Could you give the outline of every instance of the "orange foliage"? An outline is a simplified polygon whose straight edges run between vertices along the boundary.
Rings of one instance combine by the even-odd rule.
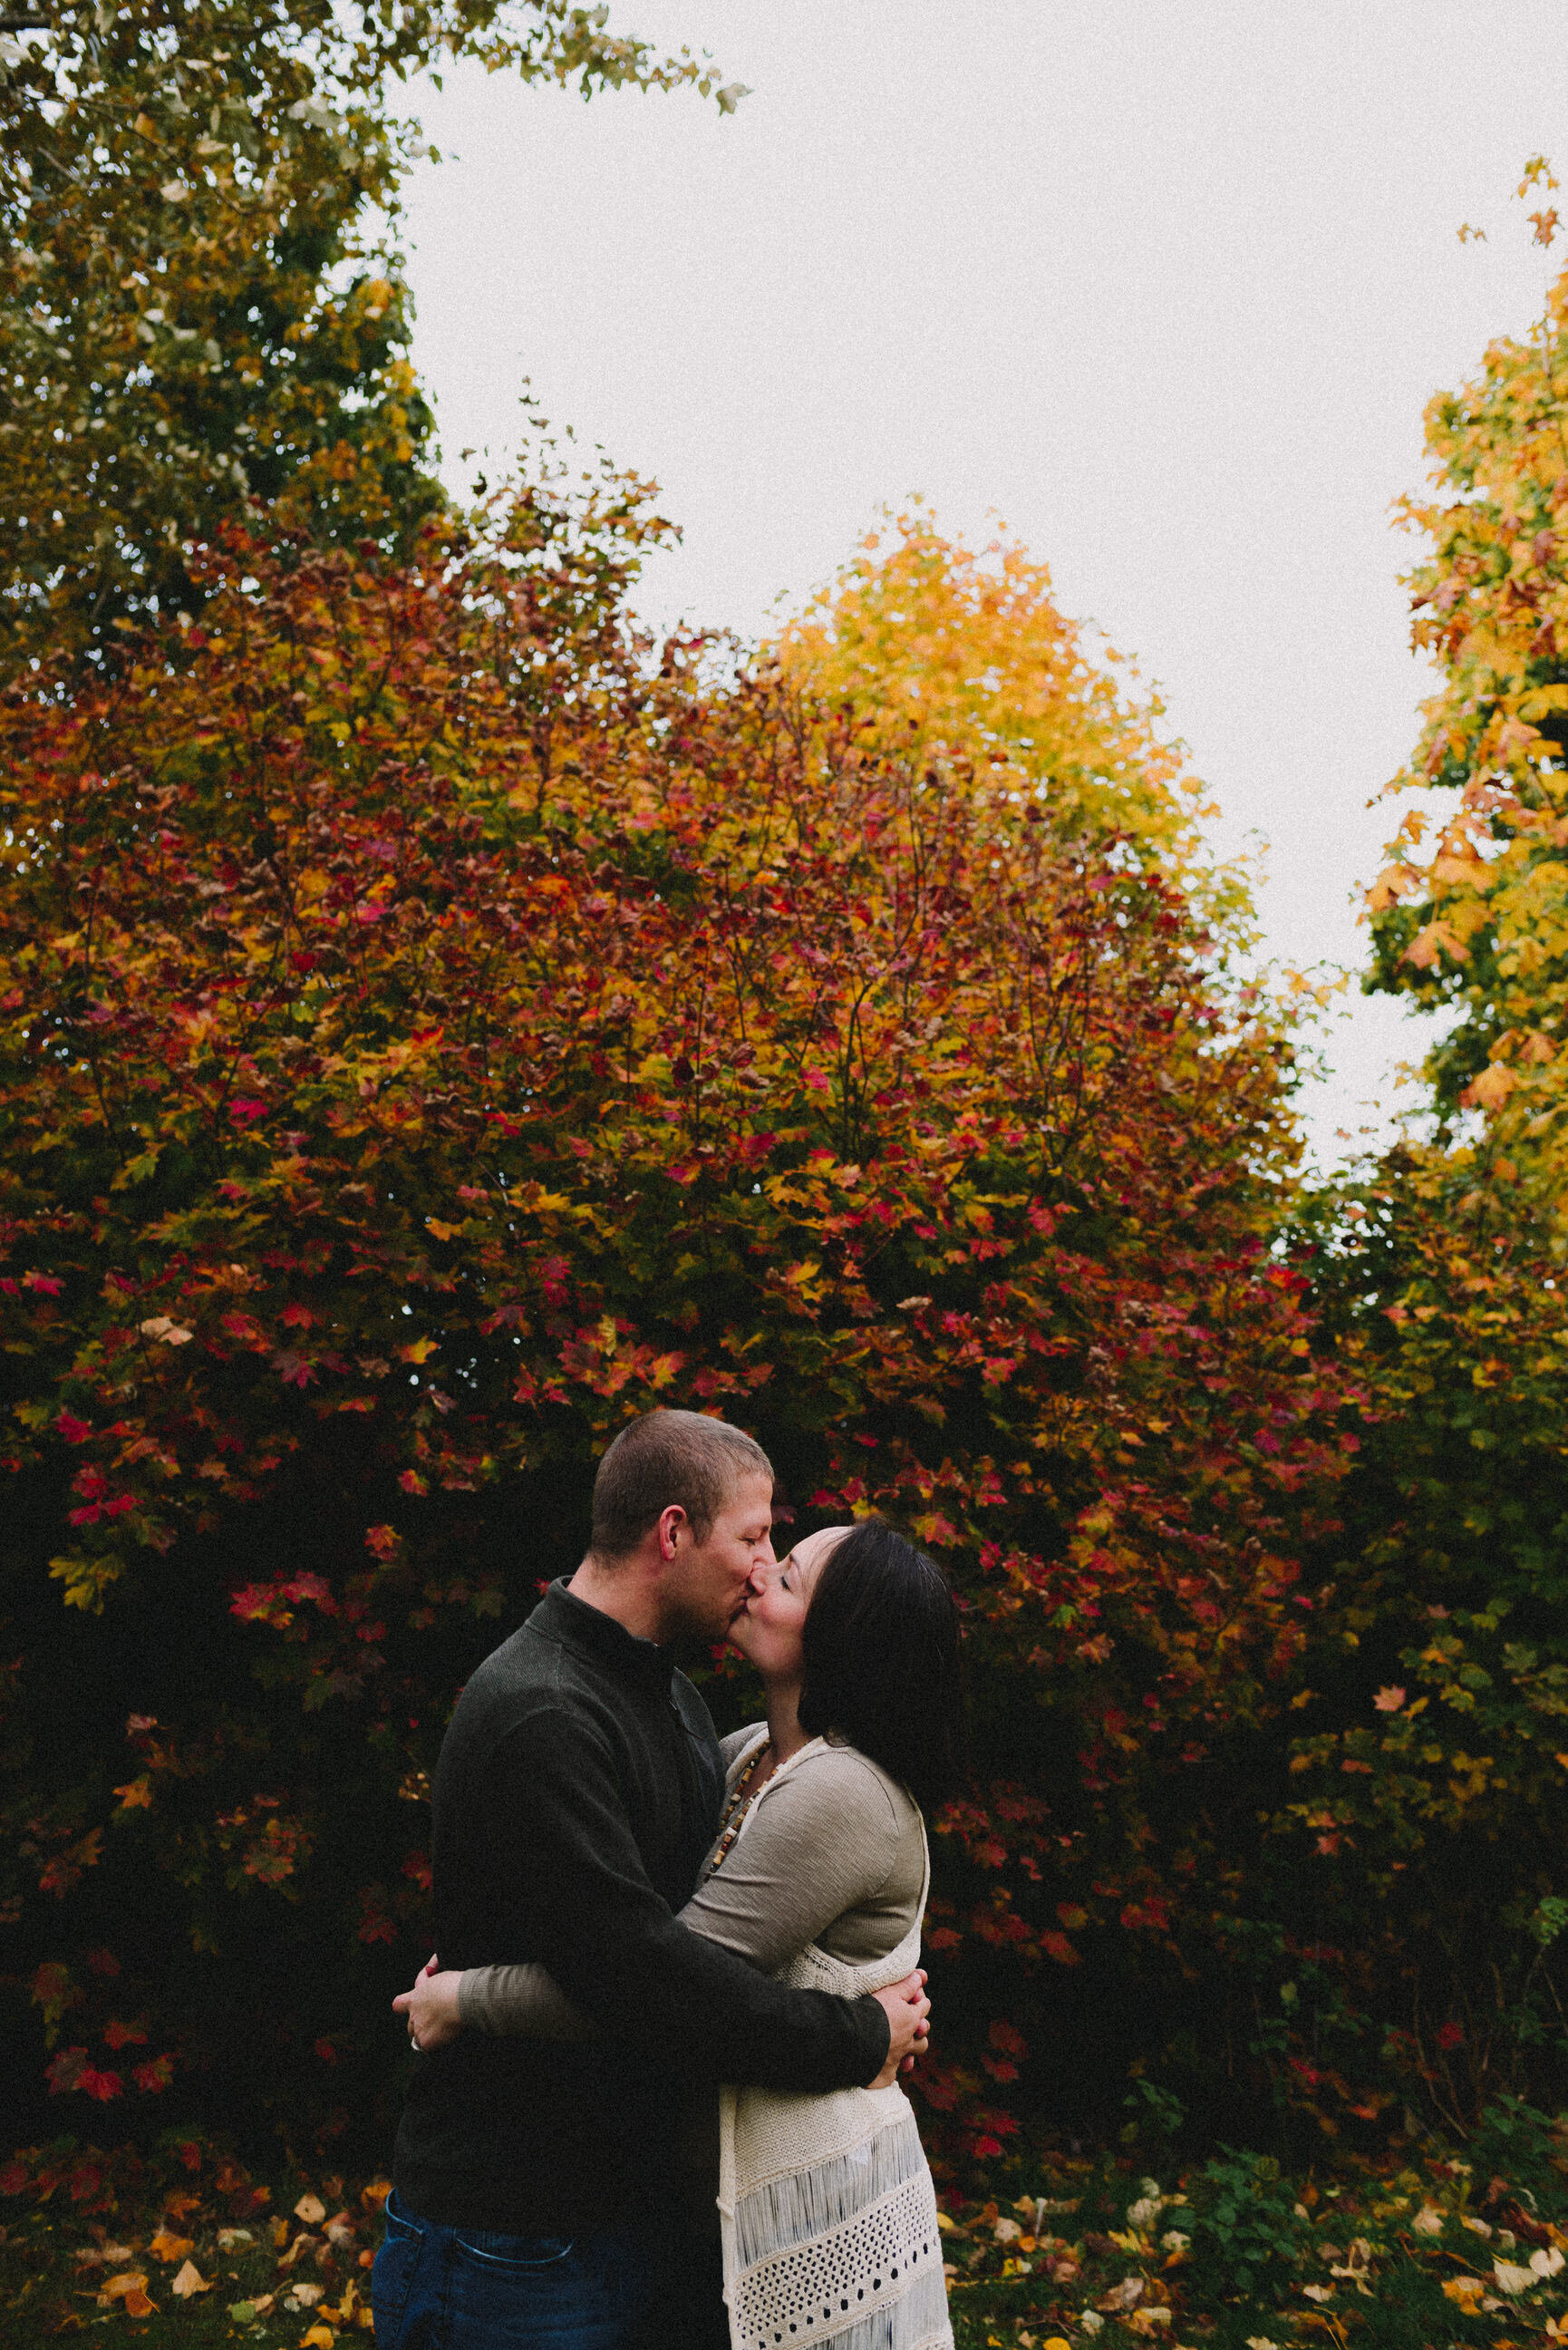
[[[199,2059],[208,2099],[242,2097],[334,2126],[399,2060],[379,1997],[424,1946],[424,1890],[408,1838],[454,1690],[551,1574],[576,1564],[595,1456],[628,1415],[663,1400],[725,1410],[763,1437],[795,1515],[888,1506],[951,1562],[970,1622],[977,1706],[975,1786],[943,1821],[935,1924],[994,2081],[1008,2078],[1075,1960],[1169,1966],[1210,1933],[1226,1741],[1273,1716],[1313,1614],[1303,1566],[1346,1458],[1298,1276],[1266,1246],[1293,1150],[1278,1035],[1260,999],[1213,976],[1211,941],[1177,887],[1111,837],[1075,847],[983,762],[909,763],[776,681],[711,678],[696,646],[670,645],[657,673],[618,617],[614,564],[562,589],[558,556],[514,529],[509,548],[438,544],[414,567],[241,547],[215,578],[205,629],[149,637],[119,681],[5,703],[6,890],[0,901],[0,1286],[21,1669],[11,1719],[36,1758],[6,1801],[20,1934],[83,2042],[56,2086],[88,2088],[99,1991],[78,1982],[80,1951],[135,1922],[114,2003],[152,2024],[142,2093]],[[929,2083],[977,2146],[1013,2126],[961,2068]],[[262,1950],[291,1997],[236,2045],[232,2003]],[[67,1759],[49,1741],[50,1670],[61,1659],[84,1690]]]

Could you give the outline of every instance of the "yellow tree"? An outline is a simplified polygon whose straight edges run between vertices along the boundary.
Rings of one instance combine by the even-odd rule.
[[[1549,287],[1543,314],[1529,338],[1494,340],[1476,380],[1431,401],[1426,419],[1434,492],[1404,504],[1405,519],[1429,540],[1429,552],[1411,573],[1414,644],[1437,660],[1442,682],[1426,706],[1416,754],[1388,789],[1427,801],[1409,808],[1369,899],[1376,950],[1369,986],[1408,993],[1454,1015],[1428,1065],[1440,1111],[1482,1110],[1493,1139],[1542,1178],[1547,1197],[1562,1193],[1568,1110],[1568,272]],[[1527,167],[1520,195],[1541,192],[1532,219],[1537,242],[1550,245],[1558,224],[1546,195],[1556,183],[1539,158]],[[1453,794],[1451,804],[1430,812],[1432,789]]]
[[[1187,764],[1185,748],[1162,733],[1163,706],[1157,693],[1139,693],[1137,671],[1112,650],[1091,650],[1086,629],[1058,608],[1048,567],[1003,530],[980,551],[940,532],[929,510],[918,502],[869,534],[853,558],[783,631],[774,650],[788,678],[819,700],[853,708],[871,744],[904,759],[990,768],[996,803],[1044,813],[1057,837],[1099,841],[1123,835],[1215,915],[1237,916],[1247,902],[1239,875],[1216,867],[1200,828],[1213,809]]]

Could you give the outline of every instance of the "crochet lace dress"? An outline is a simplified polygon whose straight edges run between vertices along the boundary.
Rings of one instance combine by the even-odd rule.
[[[801,2350],[805,2343],[830,2343],[835,2350],[934,2350],[952,2344],[934,2190],[910,2103],[896,2087],[807,2095],[726,2086],[721,2093],[720,2208],[732,2350]],[[895,1949],[880,1959],[853,1964],[810,1945],[779,1972],[789,1985],[855,1997],[898,1983],[918,1965],[929,1871],[929,1850],[916,1921]],[[765,1783],[739,1825],[741,1836],[782,1779],[821,1742],[813,1742]],[[748,1746],[732,1764],[732,1783],[755,1749]]]

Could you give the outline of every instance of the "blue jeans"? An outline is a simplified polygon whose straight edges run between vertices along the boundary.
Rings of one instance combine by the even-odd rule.
[[[377,2350],[619,2350],[652,2297],[654,2272],[648,2247],[632,2233],[601,2232],[571,2239],[525,2237],[449,2228],[409,2213],[394,2191],[386,2206],[386,2233],[372,2269],[372,2300]]]

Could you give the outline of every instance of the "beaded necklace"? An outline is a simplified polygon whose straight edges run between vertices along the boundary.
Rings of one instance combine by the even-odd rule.
[[[771,1742],[764,1740],[758,1746],[744,1765],[729,1797],[723,1826],[707,1871],[710,1877],[722,1866],[739,1835],[752,1799],[749,1790],[764,1756],[770,1750]]]

